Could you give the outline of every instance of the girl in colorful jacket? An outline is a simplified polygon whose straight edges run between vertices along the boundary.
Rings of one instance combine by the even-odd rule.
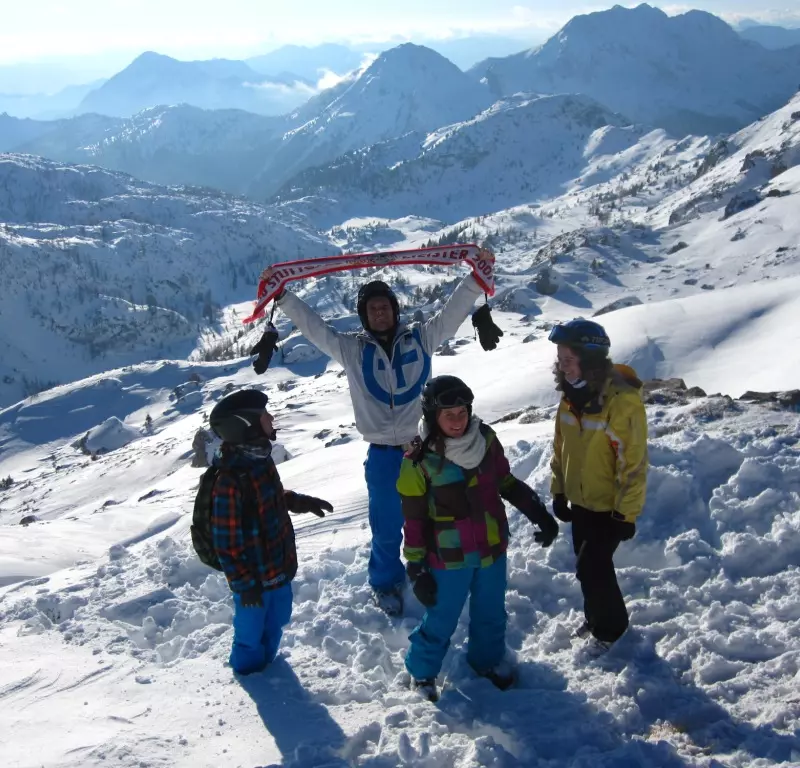
[[[412,632],[405,663],[414,687],[434,702],[438,697],[435,681],[468,596],[470,600],[470,619],[467,658],[474,671],[504,690],[514,683],[514,670],[504,661],[506,621],[505,600],[508,526],[503,499],[507,500],[540,528],[534,539],[546,548],[557,536],[558,526],[533,490],[512,475],[504,450],[493,430],[472,413],[473,393],[463,381],[450,375],[431,379],[423,390],[420,434],[403,460],[397,485],[403,503],[406,568],[416,596],[427,609],[420,625]]]
[[[577,576],[583,593],[585,621],[576,632],[577,637],[593,636],[593,652],[606,651],[628,629],[629,617],[616,577],[613,555],[620,543],[635,536],[635,523],[645,503],[648,462],[646,413],[641,397],[642,384],[631,367],[613,364],[609,357],[610,341],[603,327],[592,321],[574,320],[552,329],[549,339],[557,345],[556,381],[562,396],[556,416],[551,488],[554,514],[563,522],[571,522]]]

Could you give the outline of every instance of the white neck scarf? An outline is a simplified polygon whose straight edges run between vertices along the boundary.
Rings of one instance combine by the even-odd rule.
[[[445,457],[450,461],[465,469],[475,469],[482,461],[486,452],[486,441],[480,430],[481,420],[473,415],[466,431],[461,437],[453,438],[445,437]],[[424,440],[429,436],[430,431],[423,417],[419,424],[419,436]]]

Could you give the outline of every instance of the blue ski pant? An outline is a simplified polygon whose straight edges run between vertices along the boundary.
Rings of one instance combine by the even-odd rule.
[[[262,593],[262,607],[242,607],[240,596],[234,592],[233,644],[229,660],[232,669],[239,674],[247,674],[261,670],[275,659],[283,631],[283,627],[290,622],[292,609],[292,593],[291,584],[287,584],[277,589],[266,590]]]
[[[469,596],[469,620],[467,661],[478,674],[486,673],[502,661],[505,655],[505,639],[507,616],[505,609],[506,575],[506,556],[504,555],[488,567],[467,567],[447,570],[435,569],[430,570],[437,582],[437,603],[426,611],[420,625],[410,634],[410,646],[406,656],[405,665],[412,677],[419,680],[435,678],[439,673],[464,606]]]
[[[378,446],[370,444],[364,464],[368,496],[369,520],[372,536],[368,573],[370,586],[379,591],[388,591],[405,582],[405,568],[400,558],[400,554],[403,537],[403,516],[400,496],[396,487],[404,452],[401,447],[387,446]]]

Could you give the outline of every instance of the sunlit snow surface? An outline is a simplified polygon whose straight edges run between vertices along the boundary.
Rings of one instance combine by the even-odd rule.
[[[408,691],[402,656],[422,609],[410,595],[406,618],[392,621],[371,605],[366,580],[368,532],[362,469],[365,447],[354,431],[347,391],[337,365],[319,359],[256,378],[246,361],[224,364],[148,363],[63,387],[0,413],[1,474],[15,481],[0,497],[0,642],[0,690],[4,764],[11,766],[180,765],[394,766],[639,765],[765,766],[800,762],[798,671],[800,651],[800,427],[797,414],[713,398],[650,406],[651,458],[648,499],[635,540],[622,545],[616,558],[633,628],[603,660],[589,663],[570,635],[582,618],[567,525],[551,550],[540,550],[525,518],[510,509],[512,544],[509,557],[508,646],[520,663],[520,685],[503,694],[473,675],[465,663],[466,615],[445,661],[443,698],[435,707]],[[224,578],[198,563],[187,533],[198,470],[189,466],[192,436],[228,383],[267,386],[277,418],[280,442],[293,458],[278,465],[286,486],[329,498],[337,511],[323,520],[295,516],[301,564],[294,586],[294,614],[279,660],[264,673],[237,682],[226,665],[232,605]],[[476,411],[489,421],[533,405],[539,408],[496,425],[516,473],[546,496],[554,394],[548,369],[554,349],[543,339],[522,346],[520,317],[499,313],[496,320],[507,331],[498,351],[484,353],[464,324],[455,355],[435,357],[436,371],[460,374],[476,388]],[[639,306],[607,316],[613,341],[628,358],[644,354]],[[93,460],[71,444],[115,415],[132,441],[118,448],[120,430],[112,431],[111,450]],[[732,385],[748,371],[708,346],[688,384],[717,383],[725,368]],[[679,348],[685,328],[677,323],[660,329],[664,349]],[[752,292],[772,312],[782,305],[786,283],[773,283],[770,300]],[[173,390],[194,372],[203,380],[176,399]],[[730,317],[749,312],[743,297],[727,307]],[[40,518],[26,527],[16,523],[28,513]],[[147,413],[153,420],[151,435],[143,427]],[[742,340],[742,355],[758,354]]]

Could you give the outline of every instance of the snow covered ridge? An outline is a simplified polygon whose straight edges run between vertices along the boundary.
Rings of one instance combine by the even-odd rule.
[[[314,195],[329,200],[330,214],[319,222],[327,226],[350,215],[392,217],[411,214],[433,216],[449,223],[526,202],[559,196],[567,184],[580,177],[590,184],[595,178],[592,171],[602,158],[610,158],[636,146],[649,131],[638,127],[589,98],[581,96],[538,96],[522,94],[500,101],[471,119],[442,127],[426,135],[412,134],[345,154],[330,164],[301,172],[279,190],[275,199],[282,202]],[[635,152],[627,162],[640,158]]]
[[[13,402],[52,383],[69,381],[112,367],[161,356],[189,357],[203,329],[212,324],[221,306],[250,299],[260,271],[272,260],[336,253],[336,248],[299,218],[210,190],[159,187],[95,167],[66,165],[23,155],[0,155],[0,278],[4,287],[0,310],[0,403]],[[27,328],[24,337],[17,332],[20,327]]]
[[[175,106],[147,108],[129,118],[106,118],[96,115],[83,115],[67,120],[46,122],[0,117],[0,151],[40,155],[63,162],[96,164],[109,169],[125,172],[154,183],[204,185],[239,194],[245,192],[254,172],[278,145],[287,125],[284,118],[259,115],[239,110],[207,110],[184,104]]]
[[[0,577],[24,562],[63,566],[0,588],[0,640],[6,664],[0,665],[4,756],[11,766],[203,765],[340,766],[399,765],[434,766],[616,765],[779,766],[800,761],[797,660],[800,649],[800,420],[794,412],[664,387],[648,394],[651,464],[648,499],[635,539],[618,550],[620,581],[631,611],[632,629],[604,660],[586,665],[571,634],[581,621],[581,593],[575,581],[568,525],[551,550],[535,546],[532,527],[512,510],[509,562],[509,647],[520,666],[520,686],[503,694],[470,672],[463,657],[467,622],[461,622],[445,665],[443,698],[435,707],[409,692],[402,661],[409,633],[422,611],[409,596],[410,616],[393,623],[370,603],[366,578],[368,551],[360,443],[314,448],[311,426],[341,415],[345,384],[331,371],[274,399],[295,458],[280,466],[285,485],[331,498],[337,511],[323,520],[296,518],[301,567],[294,585],[294,617],[285,635],[282,657],[263,674],[237,682],[224,665],[230,642],[231,602],[223,577],[198,563],[188,535],[192,494],[200,471],[188,467],[187,449],[206,397],[249,382],[250,371],[211,365],[183,411],[171,411],[166,393],[189,375],[186,365],[142,366],[121,376],[109,404],[129,390],[126,423],[143,423],[145,412],[152,414],[152,433],[92,460],[60,441],[0,461],[0,475],[12,474],[16,481],[0,495],[0,527]],[[517,474],[546,495],[553,411],[546,405],[533,420],[511,416],[495,424]],[[508,341],[507,354],[492,359],[509,410],[526,410],[528,393],[512,381],[520,347]],[[9,507],[38,493],[56,514],[23,528],[7,517]],[[75,384],[50,395],[53,412],[68,413],[64,426],[87,416]],[[467,350],[438,362],[461,375],[479,361]],[[94,387],[83,394],[97,409],[105,402]],[[34,739],[43,728],[64,735],[58,739]]]
[[[742,38],[718,16],[695,10],[671,17],[659,9],[643,4],[635,8],[615,7],[609,10],[577,16],[541,47],[503,58],[486,60],[469,70],[474,79],[486,83],[496,96],[525,91],[544,93],[584,93],[636,122],[664,127],[675,135],[729,133],[777,108],[796,91],[800,49],[768,50]]]
[[[493,100],[487,89],[472,80],[444,57],[423,46],[404,44],[383,53],[365,70],[357,76],[322,94],[291,117],[292,124],[273,156],[266,161],[260,175],[253,180],[249,192],[258,199],[269,198],[287,181],[306,168],[328,164],[345,153],[412,132],[429,132],[446,125],[470,118],[490,105]]]

